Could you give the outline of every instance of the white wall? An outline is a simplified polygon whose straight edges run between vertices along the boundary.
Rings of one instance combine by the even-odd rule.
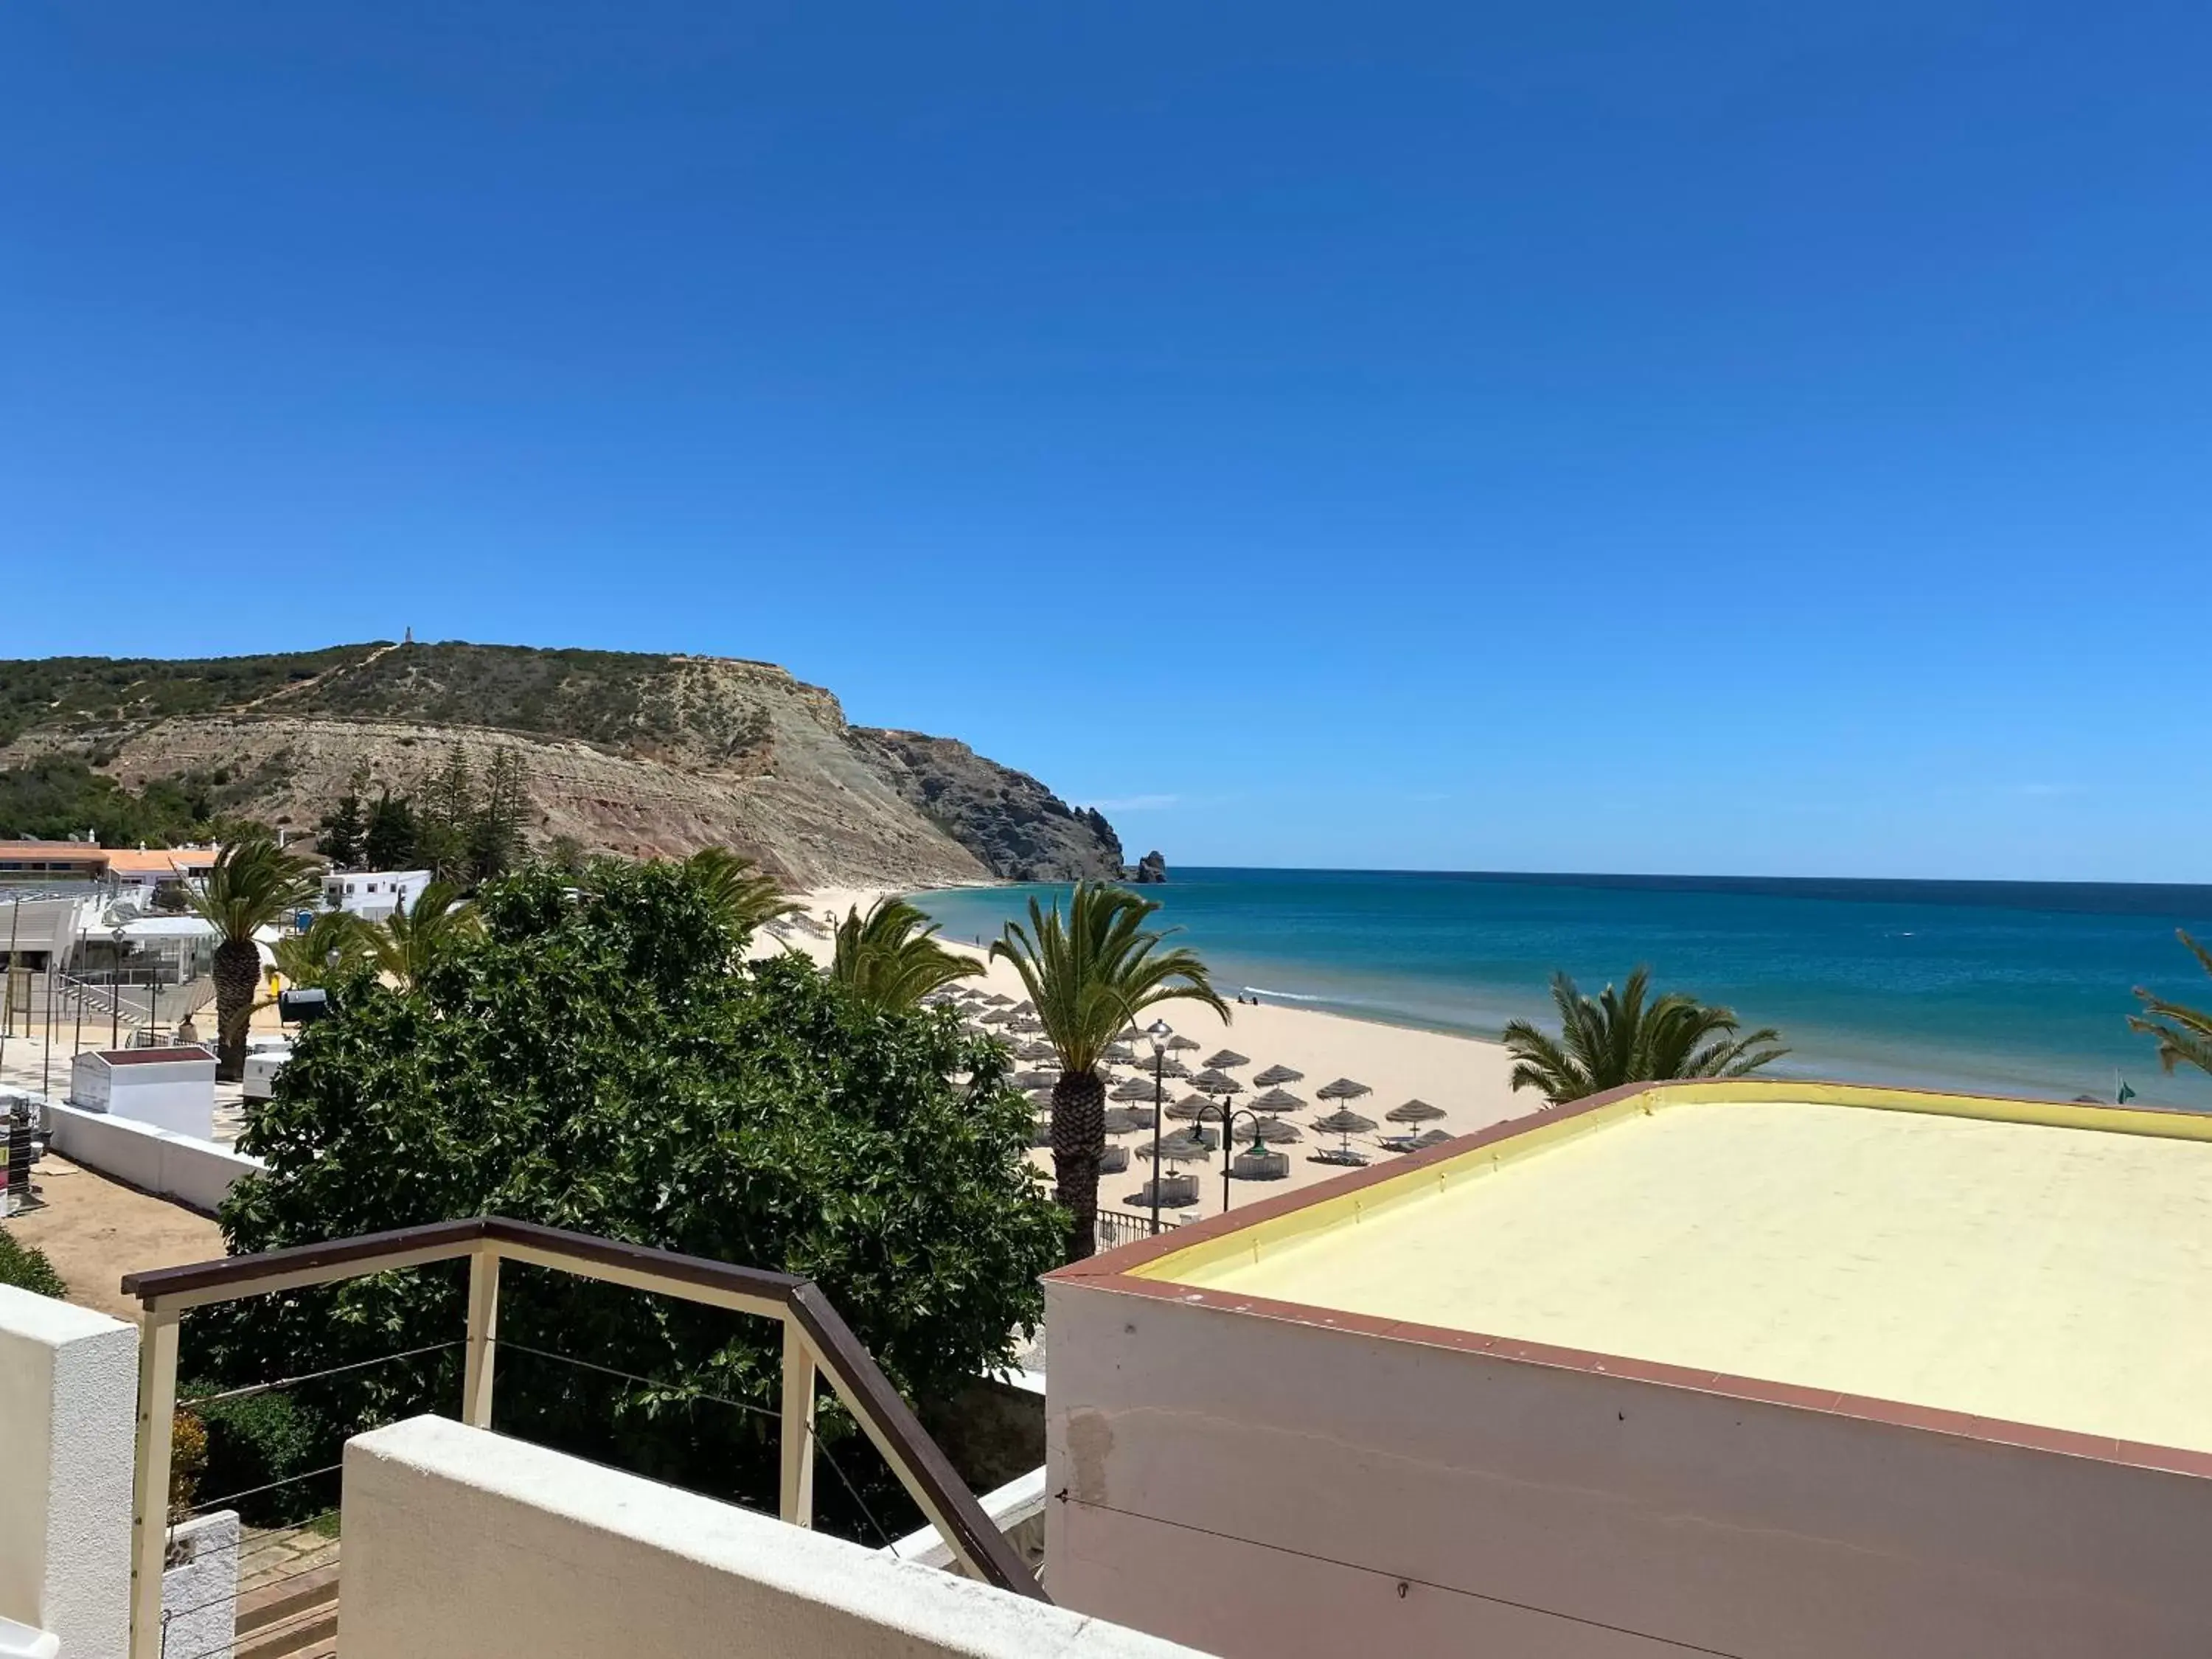
[[[0,1615],[57,1634],[64,1659],[122,1659],[127,1647],[137,1338],[136,1328],[104,1315],[0,1285]]]
[[[1396,1659],[1496,1654],[1519,1659],[1662,1659],[1694,1651],[1755,1659],[2203,1659],[2212,1651],[2212,1582],[2202,1543],[2212,1532],[2212,1477],[2100,1458],[1942,1432],[1847,1413],[1521,1360],[1462,1347],[1048,1279],[1048,1582],[1062,1602],[1242,1658],[1387,1654]]]
[[[236,1620],[241,1528],[237,1512],[227,1510],[196,1516],[173,1528],[168,1547],[171,1563],[163,1572],[164,1659],[231,1659]]]
[[[52,1149],[70,1160],[156,1195],[170,1198],[206,1213],[214,1213],[237,1178],[262,1168],[260,1161],[212,1141],[178,1134],[126,1118],[51,1102],[46,1107]]]
[[[422,1417],[357,1437],[345,1448],[342,1524],[346,1550],[338,1645],[348,1659],[1191,1659],[1191,1650],[733,1507],[441,1419]]]

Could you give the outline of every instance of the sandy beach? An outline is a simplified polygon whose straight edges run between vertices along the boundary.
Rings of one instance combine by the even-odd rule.
[[[1200,1060],[1224,1046],[1248,1056],[1253,1064],[1233,1073],[1245,1079],[1270,1066],[1286,1066],[1305,1074],[1290,1091],[1310,1102],[1321,1085],[1343,1076],[1369,1085],[1374,1092],[1353,1103],[1353,1109],[1395,1133],[1383,1114],[1410,1098],[1424,1099],[1448,1115],[1429,1127],[1459,1134],[1539,1109],[1541,1097],[1509,1090],[1510,1059],[1502,1045],[1474,1038],[1393,1026],[1300,1007],[1270,1004],[1231,1006],[1230,1023],[1196,1002],[1176,1002],[1157,1010],[1157,1016],[1202,1046],[1185,1060]],[[1310,1132],[1310,1121],[1333,1109],[1333,1103],[1315,1103],[1285,1117],[1307,1132],[1303,1142],[1283,1148],[1291,1160],[1284,1181],[1229,1182],[1231,1206],[1329,1179],[1343,1168],[1310,1161],[1310,1153],[1339,1140]],[[1150,1164],[1133,1152],[1148,1133],[1115,1138],[1133,1151],[1129,1170],[1102,1178],[1101,1204],[1112,1209],[1132,1209]],[[879,894],[871,890],[823,889],[797,896],[817,921],[872,903]],[[1200,1174],[1200,1204],[1176,1212],[1185,1221],[1219,1213],[1222,1205],[1221,1164],[1218,1153],[1205,1164],[1182,1165]],[[1021,1000],[1026,994],[1011,964],[1000,961],[975,982]],[[822,961],[830,956],[829,941],[795,934],[791,943]],[[1395,1157],[1369,1136],[1352,1136],[1352,1146],[1379,1160]],[[1049,1175],[1050,1152],[1041,1148],[1031,1154],[1038,1167]],[[1172,1102],[1189,1088],[1170,1079],[1166,1097]],[[974,947],[947,940],[951,948],[981,957]],[[1116,1067],[1112,1077],[1129,1076],[1135,1067]]]

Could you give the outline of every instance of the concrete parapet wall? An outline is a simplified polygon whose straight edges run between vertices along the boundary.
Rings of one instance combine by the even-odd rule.
[[[56,1634],[66,1659],[121,1659],[127,1650],[137,1340],[135,1328],[100,1313],[0,1285],[0,1615]]]
[[[159,1196],[167,1197],[207,1213],[214,1213],[236,1179],[261,1169],[260,1161],[211,1141],[183,1135],[134,1120],[51,1102],[46,1106],[52,1150],[72,1161]]]
[[[2138,1462],[2160,1450],[2107,1442],[2100,1457],[1979,1437],[1990,1425],[1929,1410],[1910,1424],[1854,1415],[1843,1397],[1772,1387],[1765,1398],[1572,1368],[1456,1346],[1048,1279],[1050,1377],[1047,1488],[1048,1582],[1060,1601],[1242,1658],[1354,1654],[1583,1659],[1725,1654],[1741,1659],[1862,1659],[1875,1654],[1969,1659],[2200,1659],[2212,1652],[2212,1583],[2197,1542],[2212,1531],[2212,1478]]]
[[[1191,1650],[731,1506],[445,1419],[422,1417],[355,1438],[344,1451],[345,1574],[338,1642],[347,1659],[594,1659],[644,1654],[676,1659],[1193,1659]]]

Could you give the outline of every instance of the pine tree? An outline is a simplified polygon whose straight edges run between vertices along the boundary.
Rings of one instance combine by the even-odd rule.
[[[450,751],[444,768],[425,781],[419,793],[420,805],[416,813],[417,860],[437,878],[466,887],[473,886],[473,848],[477,801],[473,775],[465,750],[458,747]]]
[[[476,880],[481,882],[500,876],[520,863],[524,848],[524,822],[528,803],[521,763],[512,750],[495,750],[485,776],[483,788],[471,814],[470,856]]]
[[[404,796],[394,798],[386,788],[368,811],[364,843],[364,860],[368,868],[383,871],[415,869],[419,854],[416,817],[410,799]]]
[[[364,854],[364,822],[362,798],[369,781],[366,763],[356,767],[333,808],[319,822],[317,847],[335,869],[359,868]]]

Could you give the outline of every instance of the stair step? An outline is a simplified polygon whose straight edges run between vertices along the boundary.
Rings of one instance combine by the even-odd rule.
[[[245,1592],[238,1600],[234,1630],[241,1638],[326,1602],[334,1607],[338,1595],[339,1564],[332,1562],[259,1589]]]
[[[293,1621],[266,1625],[250,1637],[241,1631],[234,1650],[234,1659],[316,1659],[335,1652],[338,1622],[338,1604],[334,1598],[326,1603],[302,1610]]]

